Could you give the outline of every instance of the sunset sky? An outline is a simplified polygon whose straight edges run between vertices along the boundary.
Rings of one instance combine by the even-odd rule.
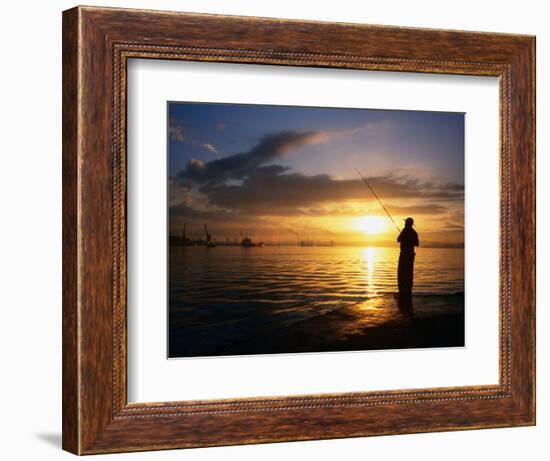
[[[255,240],[273,243],[312,240],[317,242],[360,243],[395,241],[397,230],[357,174],[355,167],[366,177],[400,227],[407,216],[413,217],[422,242],[464,243],[464,114],[454,113],[224,104],[188,103],[168,103],[169,233],[180,235],[185,222],[189,237],[198,238],[205,223],[217,241],[234,240],[246,234]]]

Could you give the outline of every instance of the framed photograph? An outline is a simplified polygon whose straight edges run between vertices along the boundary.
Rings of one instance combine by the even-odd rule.
[[[528,36],[87,7],[79,7],[63,12],[63,449],[76,454],[86,454],[533,425],[535,420],[535,38]]]

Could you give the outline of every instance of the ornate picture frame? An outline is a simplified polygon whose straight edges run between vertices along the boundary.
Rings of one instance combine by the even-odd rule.
[[[535,424],[535,38],[531,36],[345,24],[89,7],[76,7],[63,13],[63,449],[76,454],[88,454],[223,445],[531,425]],[[498,77],[500,92],[500,276],[499,385],[269,397],[151,403],[127,403],[126,167],[127,65],[129,59],[177,60],[485,76]]]

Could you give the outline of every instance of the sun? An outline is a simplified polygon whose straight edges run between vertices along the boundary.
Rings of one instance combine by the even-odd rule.
[[[357,219],[357,228],[365,233],[370,235],[375,234],[379,234],[387,230],[387,223],[385,218],[378,216],[363,216]]]

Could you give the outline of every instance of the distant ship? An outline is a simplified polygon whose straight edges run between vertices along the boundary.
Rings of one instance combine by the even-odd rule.
[[[320,247],[331,247],[335,246],[334,240],[329,242],[323,243],[324,242],[318,243],[316,243],[315,246]]]
[[[304,240],[300,241],[300,246],[305,247],[313,247],[314,245],[314,244],[313,240]]]
[[[262,247],[264,246],[264,242],[253,242],[249,237],[245,236],[241,242],[241,246],[246,248],[255,247]]]

